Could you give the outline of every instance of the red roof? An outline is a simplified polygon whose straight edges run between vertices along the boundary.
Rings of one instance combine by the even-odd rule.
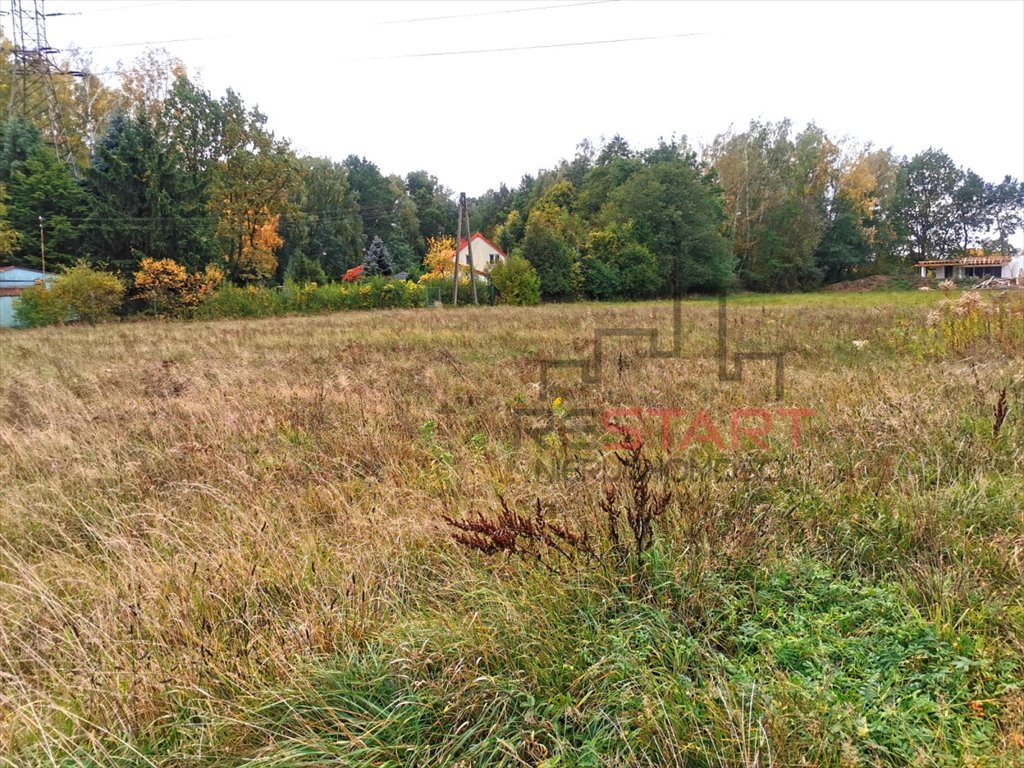
[[[19,296],[26,287],[0,287],[0,297],[15,296]],[[1,267],[0,271],[2,271]]]
[[[471,240],[482,240],[495,251],[504,258],[508,256],[499,248],[479,232],[475,232],[471,237]],[[458,251],[461,252],[463,248],[468,244],[464,237],[459,244]]]

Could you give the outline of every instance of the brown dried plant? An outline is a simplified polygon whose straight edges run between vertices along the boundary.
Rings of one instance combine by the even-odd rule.
[[[643,583],[644,557],[654,544],[657,528],[663,521],[670,507],[672,495],[671,489],[653,487],[654,467],[639,444],[633,449],[617,453],[615,457],[623,471],[616,482],[607,482],[601,501],[584,510],[578,523],[556,519],[546,511],[538,497],[532,512],[522,512],[510,506],[504,497],[499,497],[500,510],[490,516],[479,511],[474,517],[459,519],[445,513],[441,518],[453,529],[452,538],[462,546],[488,556],[515,556],[540,565],[549,571],[559,573],[562,565],[584,560],[625,572]]]

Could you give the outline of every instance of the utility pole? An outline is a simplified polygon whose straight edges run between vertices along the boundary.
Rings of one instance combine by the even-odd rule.
[[[461,206],[465,219],[467,239],[467,251],[472,291],[473,304],[478,306],[477,285],[477,280],[475,272],[475,267],[472,250],[472,239],[467,205],[465,193],[461,193]]]
[[[452,302],[453,306],[457,306],[458,300],[459,270],[460,270],[459,257],[462,227],[462,218],[463,206],[465,195],[461,193],[458,205],[457,214],[457,229],[456,244],[454,256],[454,268],[453,289]]]
[[[44,218],[40,215],[38,218],[39,222],[40,242],[40,248],[42,271],[45,275],[46,270],[45,265],[45,246],[44,223]]]

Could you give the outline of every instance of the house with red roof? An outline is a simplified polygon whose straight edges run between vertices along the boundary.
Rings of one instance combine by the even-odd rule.
[[[480,277],[485,277],[492,267],[503,262],[508,258],[504,252],[479,232],[475,232],[471,237],[468,243],[464,237],[459,245],[457,255],[460,265],[460,272],[469,266],[469,246],[472,245],[473,266]]]

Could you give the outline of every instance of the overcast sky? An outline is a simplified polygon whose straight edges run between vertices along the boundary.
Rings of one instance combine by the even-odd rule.
[[[731,125],[741,129],[752,119],[815,121],[834,137],[846,136],[910,154],[934,145],[991,181],[1008,174],[1024,178],[1024,2],[669,2],[549,0],[534,2],[240,2],[133,0],[48,0],[47,13],[81,13],[48,19],[50,45],[90,49],[96,71],[132,61],[152,41],[182,59],[207,89],[219,96],[229,86],[269,115],[271,127],[302,152],[342,159],[352,153],[367,156],[387,174],[425,168],[454,190],[476,195],[573,155],[577,142],[622,134],[635,147],[650,145],[660,136],[687,135],[693,143],[707,142]],[[639,38],[662,38],[570,47],[561,44]],[[463,55],[411,56],[452,51],[488,51]],[[561,47],[506,51],[496,49],[544,45]]]

